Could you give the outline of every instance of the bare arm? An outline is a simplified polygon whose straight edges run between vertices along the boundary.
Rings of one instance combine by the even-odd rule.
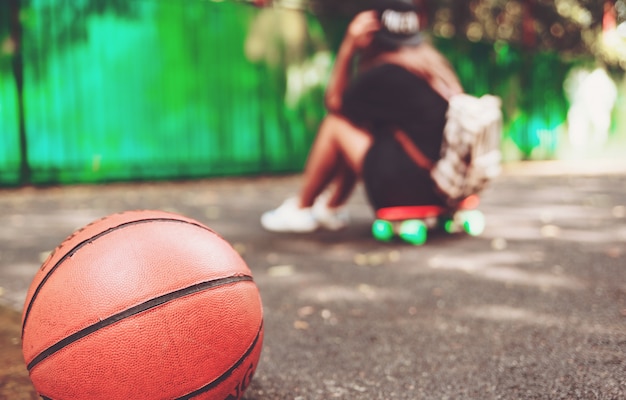
[[[434,48],[427,44],[424,48],[427,55],[425,58],[427,62],[426,66],[422,65],[423,70],[426,78],[434,89],[441,94],[444,98],[448,100],[454,95],[462,93],[463,89],[457,75],[452,66],[446,58]],[[418,64],[417,70],[419,73],[420,67]]]
[[[350,81],[352,69],[352,59],[356,52],[369,46],[373,39],[374,32],[381,29],[375,11],[366,11],[357,15],[352,21],[349,26],[346,34],[338,52],[334,67],[332,71],[326,92],[325,99],[327,109],[331,112],[338,112],[341,108],[343,94]]]

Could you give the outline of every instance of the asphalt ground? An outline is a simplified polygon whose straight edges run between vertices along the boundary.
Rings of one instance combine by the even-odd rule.
[[[105,215],[133,209],[162,209],[192,217],[216,230],[238,250],[251,268],[264,304],[265,340],[257,371],[244,399],[626,399],[626,163],[595,163],[531,163],[511,167],[483,193],[481,207],[487,219],[486,231],[479,237],[440,234],[431,236],[425,246],[377,242],[370,236],[372,213],[360,188],[348,205],[353,219],[349,228],[339,232],[319,232],[303,235],[273,234],[262,231],[258,216],[298,189],[299,175],[191,181],[8,189],[0,190],[0,385],[0,399],[37,399],[20,358],[19,315],[30,280],[50,251],[75,230]]]

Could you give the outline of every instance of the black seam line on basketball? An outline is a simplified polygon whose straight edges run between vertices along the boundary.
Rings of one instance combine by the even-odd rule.
[[[171,222],[184,223],[195,226],[213,233],[217,235],[214,231],[202,225],[188,221],[172,218],[148,218],[150,219],[145,219],[126,222],[114,227],[112,227],[89,238],[81,242],[76,245],[59,259],[56,264],[52,267],[41,281],[35,290],[31,298],[24,314],[21,336],[23,340],[26,323],[27,323],[33,304],[39,293],[52,274],[59,268],[62,263],[72,256],[79,250],[86,245],[110,233],[128,226],[153,222]]]
[[[256,347],[258,343],[263,327],[264,322],[261,319],[261,323],[257,332],[257,334],[254,340],[250,346],[241,358],[228,370],[214,381],[191,393],[179,398],[174,400],[185,400],[190,399],[211,389],[218,385],[230,376],[244,361],[252,352]],[[41,395],[40,396],[42,400],[52,400],[54,399]]]
[[[253,281],[252,277],[248,275],[236,275],[219,279],[203,282],[156,297],[145,302],[132,307],[117,314],[113,315],[72,334],[61,340],[43,351],[39,354],[28,364],[27,369],[30,371],[39,363],[65,347],[103,328],[111,325],[131,316],[136,315],[182,297],[192,294],[226,285],[244,281]]]
[[[192,398],[208,391],[212,389],[220,384],[228,378],[238,367],[242,365],[247,358],[255,349],[260,338],[261,333],[263,329],[263,320],[262,320],[258,330],[255,338],[252,343],[246,351],[239,360],[225,372],[220,376],[213,381],[198,389],[184,396],[174,399],[177,400],[188,400]]]

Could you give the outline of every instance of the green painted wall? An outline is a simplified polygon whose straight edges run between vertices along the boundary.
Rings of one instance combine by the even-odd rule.
[[[274,68],[263,62],[252,62],[246,57],[245,48],[250,26],[262,10],[247,5],[196,0],[176,1],[149,0],[131,1],[132,7],[84,10],[73,6],[76,2],[68,0],[32,1],[23,4],[24,42],[24,91],[28,156],[32,182],[39,183],[178,178],[291,171],[301,169],[322,111],[319,94],[314,90],[303,95],[297,103],[287,105],[284,100],[282,59]],[[4,145],[0,151],[0,165],[7,170],[15,169],[17,140],[15,89],[10,69],[1,71],[2,127]],[[11,176],[2,176],[3,183],[12,183]]]
[[[10,19],[9,4],[1,1],[0,6],[0,185],[5,184],[15,184],[19,183],[20,150],[19,140],[17,96],[16,84],[12,72],[11,42],[7,41],[10,36]]]

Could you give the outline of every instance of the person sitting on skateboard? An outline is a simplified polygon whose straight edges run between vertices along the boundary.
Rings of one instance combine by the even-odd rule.
[[[347,214],[343,208],[359,179],[363,181],[369,202],[375,210],[386,207],[409,205],[444,205],[444,199],[438,195],[428,169],[420,161],[415,159],[414,149],[432,163],[439,159],[449,98],[464,91],[455,72],[444,56],[426,41],[421,31],[418,9],[411,0],[376,0],[374,8],[359,13],[350,23],[337,55],[325,96],[326,106],[329,112],[322,122],[308,157],[303,176],[303,182],[298,195],[287,199],[277,208],[262,215],[261,224],[266,230],[278,232],[310,232],[320,228],[335,230],[346,226]],[[358,64],[353,77],[353,60]]]

